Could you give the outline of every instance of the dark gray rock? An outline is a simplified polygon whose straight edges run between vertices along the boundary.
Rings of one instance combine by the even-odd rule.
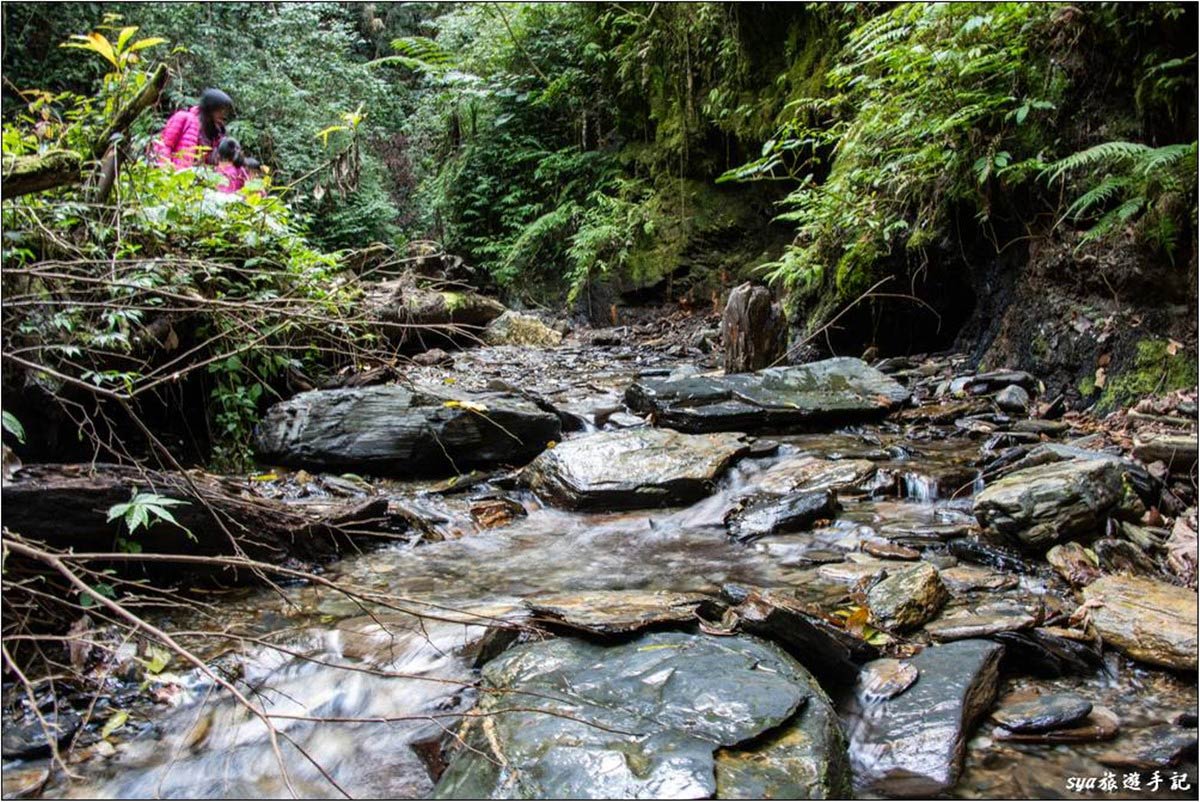
[[[919,672],[919,679],[908,689],[887,701],[853,701],[848,732],[856,785],[869,792],[902,797],[932,797],[954,788],[961,771],[965,745],[975,723],[992,705],[998,683],[998,669],[1003,647],[987,641],[967,640],[928,648],[909,661]]]
[[[1099,762],[1110,767],[1149,770],[1168,768],[1175,766],[1188,757],[1195,759],[1198,743],[1196,727],[1182,727],[1171,724],[1160,724],[1130,732],[1116,743],[1113,749],[1096,757]]]
[[[907,401],[910,393],[894,380],[858,359],[841,357],[793,367],[768,368],[757,372],[713,377],[698,376],[677,381],[638,381],[627,390],[625,398],[628,406],[640,414],[654,414],[658,424],[689,432],[723,431],[773,428],[832,423],[878,418]]]
[[[389,385],[372,387],[306,392],[271,407],[258,427],[255,443],[259,459],[266,464],[309,469],[399,475],[442,475],[477,466],[525,463],[562,436],[559,417],[522,398],[491,394],[468,396],[445,391]]]
[[[1023,733],[1035,733],[1071,727],[1081,723],[1091,714],[1093,707],[1091,702],[1080,697],[1068,694],[1050,694],[1022,700],[1003,703],[991,716],[999,725],[1012,732]]]
[[[974,500],[974,513],[982,525],[1012,538],[1031,549],[1045,549],[1057,541],[1101,531],[1108,516],[1117,514],[1134,515],[1136,498],[1128,490],[1121,461],[1105,459],[1072,459],[1016,471],[987,486]]]
[[[763,286],[756,286],[747,282],[731,290],[722,316],[721,339],[724,344],[724,370],[728,373],[742,373],[766,368],[781,358],[786,352],[787,322],[780,305],[774,302],[771,291]]]
[[[545,452],[522,472],[522,482],[552,503],[568,508],[616,510],[646,508],[692,503],[709,494],[714,484],[730,465],[748,452],[748,446],[732,433],[688,435],[665,429],[642,428],[626,430],[598,432],[564,442]]]
[[[813,678],[776,646],[744,636],[724,638],[666,632],[648,634],[625,644],[607,647],[573,639],[560,639],[517,646],[483,668],[484,692],[465,737],[466,745],[454,755],[434,792],[437,798],[701,798],[713,796],[719,785],[741,789],[772,786],[785,781],[816,796],[840,796],[847,790],[844,745],[831,705]],[[737,747],[733,753],[713,757],[719,747]],[[770,730],[766,744],[752,741]]]
[[[42,714],[46,727],[33,715],[21,723],[6,722],[0,740],[3,757],[7,759],[21,758],[26,759],[36,758],[50,753],[51,737],[56,745],[64,742],[78,730],[82,722],[81,718],[73,712],[67,711],[56,714],[51,710]]]
[[[761,498],[748,502],[727,515],[725,521],[731,536],[744,543],[770,534],[794,532],[809,529],[817,520],[832,518],[836,513],[837,505],[835,497],[829,490],[817,490],[779,498]]]
[[[998,392],[995,397],[997,405],[1004,411],[1015,413],[1026,413],[1030,402],[1030,397],[1027,391],[1018,385],[1009,385]]]

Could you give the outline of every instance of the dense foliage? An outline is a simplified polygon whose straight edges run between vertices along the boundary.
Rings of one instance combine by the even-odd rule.
[[[953,4],[387,4],[322,2],[286,4],[5,4],[4,157],[67,149],[84,155],[116,110],[141,88],[156,60],[169,64],[172,77],[157,113],[143,115],[126,135],[133,161],[120,175],[116,208],[93,209],[84,191],[64,190],[5,203],[5,261],[19,272],[55,260],[137,266],[133,283],[212,299],[214,291],[256,304],[264,294],[321,304],[341,293],[338,249],[433,239],[477,268],[513,301],[607,314],[605,289],[673,291],[677,275],[702,288],[759,269],[807,307],[809,327],[881,277],[920,275],[934,254],[997,253],[1023,237],[1060,235],[1083,247],[1095,240],[1129,238],[1170,262],[1195,259],[1195,9],[1180,5]],[[162,173],[137,160],[170,111],[191,104],[205,86],[222,86],[237,102],[230,133],[271,168],[272,193],[233,205],[214,200],[211,175]],[[117,357],[79,361],[78,343],[120,354],[129,322],[77,304],[24,319],[13,343],[35,349],[64,375],[108,388],[142,380]],[[264,341],[221,333],[230,344],[213,426],[243,437],[275,374],[297,366],[306,348],[282,348],[289,321]],[[166,257],[231,267],[179,271]],[[42,279],[17,291],[33,297],[56,291]],[[242,353],[271,353],[248,369]],[[113,49],[110,58],[98,49],[93,31]],[[978,269],[964,254],[953,269]]]

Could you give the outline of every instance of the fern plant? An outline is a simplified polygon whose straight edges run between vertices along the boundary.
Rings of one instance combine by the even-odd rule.
[[[1162,250],[1173,260],[1179,244],[1181,225],[1186,225],[1183,216],[1194,218],[1197,162],[1197,142],[1181,143],[1154,148],[1144,144],[1124,141],[1109,141],[1077,152],[1046,166],[1041,173],[1049,182],[1066,181],[1073,175],[1085,176],[1090,185],[1067,208],[1062,218],[1077,223],[1091,222],[1078,245],[1113,236],[1129,227],[1145,242]]]

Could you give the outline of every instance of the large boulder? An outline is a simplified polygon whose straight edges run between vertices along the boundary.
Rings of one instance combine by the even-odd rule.
[[[709,494],[714,484],[730,465],[749,451],[749,446],[733,433],[690,435],[664,429],[641,428],[627,430],[598,432],[564,442],[545,452],[526,468],[521,480],[537,493],[557,505],[569,508],[616,510],[646,508],[692,503]]]
[[[987,487],[975,497],[973,511],[981,525],[1014,538],[1027,548],[1043,550],[1059,540],[1103,533],[1106,519],[1111,515],[1134,514],[1138,502],[1127,481],[1123,462],[1115,459],[1076,458],[1032,467],[1010,473]]]
[[[441,475],[479,466],[525,463],[562,436],[559,417],[522,398],[495,394],[467,396],[440,390],[389,385],[372,387],[306,392],[271,407],[259,427],[255,443],[259,459],[264,463],[313,470],[348,471],[395,475]]]
[[[621,645],[606,646],[573,639],[559,639],[517,646],[484,666],[482,696],[463,740],[435,790],[436,798],[511,799],[564,798],[707,798],[722,790],[731,796],[759,796],[752,789],[781,787],[784,797],[843,797],[848,790],[844,742],[831,704],[817,683],[801,666],[773,645],[747,636],[717,637],[664,632],[648,634]],[[753,739],[767,731],[771,736],[764,744]]]
[[[999,684],[999,666],[1004,646],[984,640],[963,640],[939,646],[930,646],[908,662],[920,672],[917,681],[901,693],[887,700],[857,696],[850,714],[850,750],[857,785],[868,792],[897,797],[935,797],[955,787],[961,772],[966,742],[976,721],[990,709]]]
[[[554,347],[561,343],[562,334],[546,325],[535,317],[511,311],[505,312],[489,323],[483,334],[484,341],[490,345],[500,345]]]
[[[1197,593],[1193,590],[1146,578],[1122,575],[1102,577],[1085,588],[1083,592],[1092,622],[1105,642],[1132,658],[1143,662],[1175,669],[1196,671],[1199,646],[1197,639]]]
[[[909,400],[910,393],[894,380],[858,359],[841,357],[790,367],[769,368],[753,373],[639,381],[626,390],[625,403],[638,414],[653,414],[658,424],[689,432],[702,432],[778,428],[846,422],[880,417]]]

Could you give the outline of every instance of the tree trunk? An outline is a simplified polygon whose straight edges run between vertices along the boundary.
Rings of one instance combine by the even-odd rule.
[[[731,291],[723,314],[722,325],[722,336],[724,344],[724,369],[726,373],[752,372],[769,366],[784,355],[786,344],[786,321],[778,304],[773,303],[771,293],[767,288],[744,283]]]
[[[53,150],[39,156],[10,157],[4,160],[2,189],[5,197],[11,198],[79,182],[82,168],[82,160],[76,152],[62,150]]]
[[[143,553],[231,556],[240,548],[246,557],[266,562],[311,565],[327,562],[354,548],[354,542],[365,538],[398,538],[384,498],[287,501],[260,497],[248,483],[198,471],[178,472],[144,471],[111,464],[43,464],[22,467],[0,491],[5,529],[58,548],[70,548],[77,552],[103,552],[115,550],[118,535],[139,543]],[[108,508],[129,501],[136,490],[188,502],[168,508],[180,526],[160,521],[129,534],[121,520],[106,521]],[[214,566],[212,572],[225,581],[252,581],[252,574]],[[193,578],[199,566],[191,565],[184,570]],[[151,570],[162,573],[161,563]]]

